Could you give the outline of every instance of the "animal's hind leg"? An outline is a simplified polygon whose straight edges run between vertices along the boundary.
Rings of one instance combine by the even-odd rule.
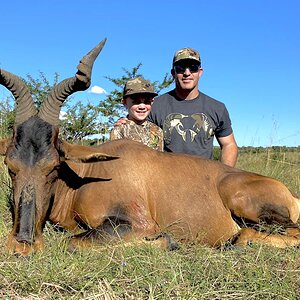
[[[278,224],[283,226],[286,228],[297,228],[297,222],[300,212],[300,199],[296,198],[288,189],[287,187],[280,182],[270,178],[251,173],[237,173],[226,176],[220,183],[219,188],[219,192],[225,206],[229,208],[233,215],[255,223],[274,224]]]
[[[264,232],[260,232],[252,228],[243,228],[235,238],[233,242],[234,245],[241,246],[245,246],[253,243],[256,244],[260,244],[272,246],[280,248],[284,248],[292,246],[299,246],[300,244],[300,240],[299,233],[298,231],[298,236],[286,235],[276,234],[272,234]]]
[[[286,247],[300,244],[300,231],[297,221],[299,217],[300,209],[300,200],[291,193],[285,185],[280,182],[270,178],[251,173],[243,172],[228,175],[220,182],[219,189],[220,195],[225,206],[229,208],[233,215],[251,223],[265,225],[275,224],[285,228],[286,232],[283,234],[265,232],[261,232],[251,228],[243,228],[237,236],[235,244],[244,245],[250,242],[272,245],[278,247]]]

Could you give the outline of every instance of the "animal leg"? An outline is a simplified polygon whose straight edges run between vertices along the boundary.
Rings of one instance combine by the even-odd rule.
[[[156,247],[172,251],[178,249],[178,245],[169,233],[162,233],[151,235],[146,235],[145,231],[132,230],[131,224],[127,222],[121,223],[116,224],[116,220],[107,219],[102,225],[97,228],[89,230],[83,233],[73,236],[70,242],[69,250],[73,252],[77,249],[87,248],[93,246],[104,246],[108,244],[116,243],[118,241],[123,241],[122,245],[127,246],[141,244],[150,244]]]
[[[131,232],[131,225],[128,221],[122,220],[115,218],[109,218],[102,222],[104,223],[96,228],[90,229],[82,233],[75,235],[71,238],[69,249],[70,251],[74,251],[77,249],[88,248],[92,246],[102,246],[122,239]]]
[[[239,246],[245,246],[253,243],[257,244],[273,246],[274,247],[283,248],[300,245],[300,241],[299,232],[297,236],[293,235],[289,235],[275,234],[263,232],[260,232],[252,228],[243,228],[235,238],[235,240],[232,244]]]
[[[17,255],[18,256],[24,257],[28,256],[37,251],[39,251],[43,250],[44,246],[43,238],[41,235],[37,237],[36,238],[33,244],[22,242],[18,242],[13,234],[11,233],[8,238],[7,245],[7,249],[9,253],[13,253]]]
[[[160,248],[166,249],[170,251],[177,250],[179,247],[178,243],[176,242],[170,234],[163,232],[157,235],[148,237],[145,238],[145,241],[150,242],[153,244],[157,245]]]
[[[287,187],[277,180],[251,173],[243,172],[228,175],[220,182],[219,191],[224,204],[231,212],[233,216],[239,218],[247,223],[249,222],[253,224],[271,224],[283,226],[287,231],[288,236],[299,235],[299,227],[297,223],[300,213],[300,199],[290,192]]]
[[[292,236],[297,237],[300,239],[300,231],[299,227],[295,228],[287,228],[286,233],[288,236]]]
[[[136,237],[136,235],[127,235],[123,241],[121,245],[126,247],[130,246],[139,245],[151,245],[158,248],[165,250],[172,251],[179,249],[179,245],[168,233],[162,233],[154,237],[146,237],[142,239]],[[95,239],[87,238],[90,234],[84,233],[85,234],[73,236],[71,240],[69,246],[68,251],[73,252],[79,249],[82,249],[94,247],[104,247],[107,245],[111,245],[112,240],[106,240],[106,244],[102,239],[102,243],[99,243],[99,240],[96,241]],[[113,245],[117,247],[120,244]],[[116,240],[113,241],[116,242]]]

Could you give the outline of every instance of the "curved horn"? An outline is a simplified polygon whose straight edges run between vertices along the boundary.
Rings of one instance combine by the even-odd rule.
[[[16,111],[15,124],[18,125],[22,123],[37,113],[34,103],[33,99],[26,85],[20,78],[15,75],[8,72],[0,68],[0,84],[6,87],[13,95],[16,101]]]
[[[58,84],[52,89],[47,98],[42,105],[40,110],[38,116],[45,121],[53,125],[59,125],[59,115],[61,107],[66,98],[72,94],[78,91],[82,91],[86,90],[90,86],[91,80],[91,75],[94,62],[101,51],[106,41],[106,37],[93,49],[82,59],[77,67],[78,70],[75,76],[64,80]]]

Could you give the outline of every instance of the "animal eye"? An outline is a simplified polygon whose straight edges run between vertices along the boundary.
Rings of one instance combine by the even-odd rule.
[[[18,170],[17,166],[11,158],[10,160],[7,156],[4,161],[6,165],[8,168],[9,175],[12,177],[15,177],[17,174],[19,170]]]
[[[13,177],[17,176],[16,175],[16,173],[10,169],[8,171],[10,176]]]

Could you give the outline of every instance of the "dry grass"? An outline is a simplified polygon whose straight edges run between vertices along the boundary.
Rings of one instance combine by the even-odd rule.
[[[299,249],[293,248],[281,250],[259,246],[255,246],[227,251],[214,249],[192,245],[182,245],[178,251],[170,252],[155,249],[149,246],[142,246],[123,247],[121,242],[118,247],[108,247],[101,249],[91,249],[81,252],[70,254],[67,250],[67,235],[56,231],[48,224],[45,229],[46,248],[44,252],[36,254],[26,259],[21,259],[7,254],[5,248],[6,237],[11,227],[10,215],[6,206],[7,185],[2,184],[7,181],[7,175],[0,166],[0,258],[0,299],[165,299],[300,299],[300,266]],[[261,155],[243,155],[239,158],[238,167],[257,172],[280,179],[300,195],[300,178],[299,163],[288,164],[280,162],[268,161]]]

